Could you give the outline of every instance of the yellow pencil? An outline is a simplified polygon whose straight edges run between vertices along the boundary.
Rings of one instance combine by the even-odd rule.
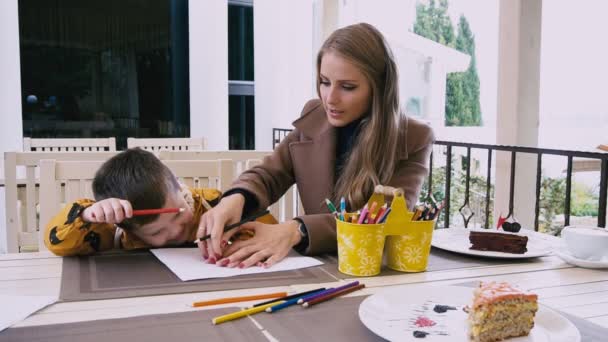
[[[265,311],[265,309],[281,303],[286,302],[283,300],[279,300],[281,301],[276,301],[268,304],[255,307],[248,309],[238,311],[228,314],[216,317],[211,320],[214,325],[233,320],[238,319],[250,315]]]

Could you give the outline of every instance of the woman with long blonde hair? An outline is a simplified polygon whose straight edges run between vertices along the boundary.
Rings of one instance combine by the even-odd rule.
[[[328,197],[335,202],[343,196],[346,200],[348,210],[356,210],[362,208],[376,185],[381,184],[401,188],[411,209],[415,204],[425,176],[434,137],[430,126],[401,114],[398,95],[398,72],[391,51],[382,34],[372,25],[361,23],[336,30],[324,43],[317,56],[317,91],[319,98],[305,104],[300,118],[293,123],[295,128],[260,165],[244,172],[224,195],[218,205],[204,214],[200,222],[198,236],[211,235],[211,239],[199,244],[203,260],[227,267],[270,266],[284,258],[292,248],[304,254],[314,255],[336,251],[336,222],[323,201]],[[223,232],[224,226],[240,220],[242,216],[264,209],[279,199],[295,182],[306,214],[278,224],[249,223],[242,226],[255,232],[254,238],[227,244],[233,232]]]

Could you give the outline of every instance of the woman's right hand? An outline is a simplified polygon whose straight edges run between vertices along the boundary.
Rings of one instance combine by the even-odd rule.
[[[198,242],[198,247],[201,252],[203,258],[210,263],[214,263],[222,257],[222,250],[223,244],[228,243],[222,241],[224,233],[224,226],[240,221],[243,211],[245,200],[243,195],[237,193],[223,198],[216,206],[202,215],[197,233],[197,239],[209,234],[211,237],[204,241]]]
[[[97,202],[83,210],[81,217],[85,222],[98,223],[104,223],[117,224],[121,222],[126,218],[131,218],[133,213],[132,207],[129,201],[116,198],[109,198]]]

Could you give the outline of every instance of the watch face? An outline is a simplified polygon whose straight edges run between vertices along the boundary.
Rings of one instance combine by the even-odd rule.
[[[300,223],[298,227],[299,232],[302,237],[307,237],[307,231],[302,223]]]

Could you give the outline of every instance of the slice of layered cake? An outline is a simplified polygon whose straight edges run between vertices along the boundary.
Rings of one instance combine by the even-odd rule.
[[[517,254],[524,254],[527,250],[528,236],[511,233],[501,233],[494,231],[483,232],[481,231],[470,231],[469,240],[472,245],[470,249],[474,250],[503,252]]]
[[[506,283],[500,283],[493,282],[489,283],[482,283],[479,288],[474,290],[473,304],[469,311],[468,321],[469,325],[469,334],[472,341],[479,342],[485,342],[500,341],[511,337],[526,336],[534,326],[534,317],[538,309],[537,298],[537,294],[527,293],[522,291]]]

